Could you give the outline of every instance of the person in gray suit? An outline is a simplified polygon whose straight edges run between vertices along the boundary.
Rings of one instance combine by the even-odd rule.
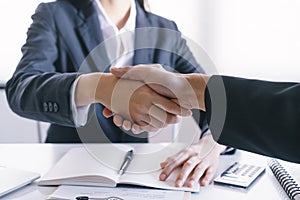
[[[47,137],[46,142],[56,143],[103,142],[103,137],[99,137],[99,132],[92,123],[99,124],[107,142],[148,142],[147,131],[153,131],[178,121],[178,115],[190,115],[191,111],[187,109],[181,109],[179,105],[167,98],[160,95],[150,88],[135,81],[122,81],[122,87],[127,89],[115,93],[114,88],[119,80],[108,71],[111,66],[121,66],[154,63],[160,63],[170,70],[185,73],[203,72],[201,68],[196,61],[177,28],[176,23],[146,11],[143,2],[135,0],[112,1],[82,0],[78,1],[68,0],[59,0],[54,2],[40,4],[32,17],[33,21],[27,33],[27,39],[22,49],[23,55],[12,78],[7,82],[6,91],[8,102],[13,111],[21,116],[32,119],[51,123]],[[198,147],[204,143],[205,139],[200,139],[198,143],[192,146],[182,159],[174,163],[169,159],[163,181],[178,167],[182,167],[182,176],[178,177],[177,185],[181,186],[189,174],[194,174],[193,181],[202,180],[201,184],[205,185],[211,181],[215,172],[219,155],[226,147],[219,145],[215,145],[210,156],[203,160],[198,159]],[[105,106],[116,113],[122,113],[124,106],[114,107],[111,101],[111,95],[117,95],[119,100],[130,99],[128,107],[131,113],[126,115],[137,121],[139,125],[144,127],[143,137],[136,137],[132,132],[123,130],[113,124],[113,118],[106,118],[102,113]],[[133,33],[132,40],[123,39],[117,35],[124,33]],[[185,162],[190,159],[194,160],[194,167],[190,170],[185,168]],[[107,46],[109,40],[113,40],[111,48]],[[127,92],[133,88],[137,90],[132,90],[132,96]],[[177,50],[178,52],[167,51],[168,49]],[[145,43],[151,47],[145,48]],[[144,109],[134,109],[139,106]],[[153,48],[157,45],[161,48]],[[102,49],[104,43],[106,48]]]

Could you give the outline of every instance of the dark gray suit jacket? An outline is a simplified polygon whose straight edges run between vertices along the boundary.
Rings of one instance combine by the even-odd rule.
[[[22,49],[23,56],[13,76],[7,83],[6,91],[9,104],[13,111],[21,116],[32,119],[51,123],[48,133],[47,142],[82,142],[74,126],[70,101],[70,87],[79,74],[78,70],[89,53],[104,40],[100,29],[98,16],[91,0],[59,0],[55,2],[40,4],[32,17],[33,21],[27,33],[27,40]],[[192,55],[174,22],[144,11],[137,2],[137,9],[136,28],[153,27],[152,31],[136,32],[135,39],[135,48],[133,61],[134,65],[138,64],[159,63],[181,73],[199,72],[203,72]],[[131,137],[129,131],[128,135],[114,125],[111,119],[104,118],[101,113],[103,108],[99,103],[92,108],[92,113],[97,113],[90,117],[88,125],[79,130],[83,130],[86,142],[98,142],[98,134],[94,127],[95,121],[99,122],[102,132],[113,142],[147,142],[147,134],[144,138]],[[87,61],[90,71],[107,71],[110,65],[105,56],[99,57],[95,54]],[[154,29],[158,27],[167,30],[173,30],[174,34]],[[152,48],[154,44],[162,49]],[[97,68],[102,65],[102,69]]]
[[[210,128],[215,140],[220,143],[237,148],[286,160],[300,163],[300,83],[288,83],[253,80],[232,77],[220,76],[213,76],[209,81],[205,96],[205,101],[207,112],[207,116]]]

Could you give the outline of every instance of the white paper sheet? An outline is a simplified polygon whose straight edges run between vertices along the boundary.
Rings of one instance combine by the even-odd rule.
[[[114,188],[98,187],[94,187],[72,186],[67,186],[63,185],[58,187],[58,189],[51,195],[47,198],[54,200],[61,199],[59,200],[68,199],[75,199],[79,196],[86,196],[90,198],[101,198],[114,197],[118,197],[125,200],[171,200],[169,199],[176,200],[188,200],[190,197],[190,193],[179,191],[159,190],[155,189],[133,188],[118,187]]]

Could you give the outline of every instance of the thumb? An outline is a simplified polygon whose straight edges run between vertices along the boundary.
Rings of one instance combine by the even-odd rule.
[[[110,68],[110,72],[114,75],[119,78],[126,79],[134,80],[139,81],[145,81],[145,79],[147,76],[147,68],[149,67],[139,66],[126,66],[120,68],[112,67]]]
[[[110,68],[110,72],[114,75],[119,78],[122,78],[120,77],[126,78],[124,77],[122,77],[133,67],[127,66],[125,67],[118,68],[116,67],[112,67]]]
[[[114,75],[119,78],[126,79],[134,80],[143,82],[148,83],[148,80],[151,79],[152,83],[156,81],[158,84],[160,79],[159,77],[163,75],[162,71],[163,72],[166,72],[160,64],[146,64],[144,65],[140,64],[142,65],[131,66],[127,66],[119,68],[113,67],[110,68],[110,72]]]

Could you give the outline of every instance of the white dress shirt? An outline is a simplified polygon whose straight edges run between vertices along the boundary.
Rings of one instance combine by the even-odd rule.
[[[119,30],[117,26],[109,19],[100,1],[98,0],[94,0],[94,5],[97,11],[101,29],[103,36],[104,41],[106,41],[105,46],[107,54],[111,62],[111,65],[117,67],[127,66],[133,64],[134,48],[134,33],[136,25],[136,5],[134,0],[131,1],[130,14],[124,26]],[[75,92],[79,77],[73,82],[70,92],[71,96],[71,102],[72,110],[74,121],[76,127],[84,126],[87,122],[88,112],[90,105],[85,106],[77,107],[75,103]]]

